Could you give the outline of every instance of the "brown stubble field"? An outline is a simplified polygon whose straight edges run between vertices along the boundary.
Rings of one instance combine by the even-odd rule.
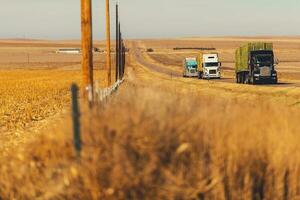
[[[56,41],[22,40],[0,40],[0,69],[40,69],[44,68],[49,69],[71,69],[75,69],[79,70],[82,68],[80,66],[81,58],[80,54],[57,54],[56,51],[60,48],[80,48],[80,41]],[[96,53],[94,56],[95,66],[96,69],[100,69],[104,65],[105,61],[103,54]],[[96,42],[94,46],[103,49],[105,45],[101,42]]]

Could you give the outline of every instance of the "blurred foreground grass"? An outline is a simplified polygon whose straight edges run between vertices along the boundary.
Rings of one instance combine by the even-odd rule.
[[[107,105],[89,112],[83,106],[82,115],[83,153],[80,162],[76,159],[72,145],[71,122],[63,122],[62,127],[50,134],[44,134],[21,151],[16,150],[1,160],[0,171],[0,193],[3,198],[28,199],[182,199],[294,199],[299,198],[300,152],[300,129],[298,121],[300,116],[299,107],[282,104],[263,96],[255,96],[245,103],[245,99],[237,96],[227,99],[226,95],[210,96],[192,89],[181,88],[172,84],[143,84],[133,81],[127,81]]]

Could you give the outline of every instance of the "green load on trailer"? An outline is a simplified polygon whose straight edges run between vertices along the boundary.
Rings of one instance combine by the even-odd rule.
[[[236,59],[235,66],[236,72],[247,71],[248,69],[248,61],[249,53],[252,51],[264,50],[268,50],[272,51],[273,49],[273,44],[271,43],[267,43],[259,42],[257,43],[249,43],[241,47],[236,50],[236,54],[235,59]]]
[[[277,72],[275,68],[277,62],[275,62],[275,57],[273,49],[273,43],[256,42],[258,43],[250,43],[241,47],[236,50],[236,64],[235,68],[236,74],[236,82],[239,83],[249,84],[264,83],[269,83],[276,84],[278,81]]]

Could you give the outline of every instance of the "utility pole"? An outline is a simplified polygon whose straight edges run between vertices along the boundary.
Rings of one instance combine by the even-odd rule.
[[[122,58],[123,62],[123,77],[125,73],[126,58],[126,48],[123,40],[123,42],[122,42],[123,48],[122,47],[123,51],[122,56],[123,60]]]
[[[115,73],[116,81],[120,80],[119,79],[119,23],[118,8],[118,4],[116,4],[116,51],[115,49],[116,57],[116,71]]]
[[[109,0],[106,0],[106,27],[107,43],[107,54],[106,58],[107,62],[107,68],[108,72],[107,75],[108,86],[112,85],[111,84],[111,46],[110,29],[110,9]]]
[[[89,101],[92,101],[93,95],[93,54],[92,50],[93,46],[92,35],[92,4],[91,0],[81,0],[81,31],[82,37],[81,35],[82,56],[82,67],[84,94],[85,97],[89,96]]]
[[[120,80],[122,79],[121,75],[122,77],[121,72],[122,74],[122,55],[121,57],[122,50],[122,46],[121,42],[122,44],[122,39],[121,28],[120,21],[118,25],[119,27],[119,36],[118,40],[119,38],[118,46],[119,44],[118,50],[119,48],[119,54],[118,58],[119,56],[119,62],[118,60],[119,64],[119,78]]]

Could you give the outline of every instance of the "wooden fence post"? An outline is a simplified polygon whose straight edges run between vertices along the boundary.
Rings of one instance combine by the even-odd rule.
[[[72,112],[73,128],[74,146],[77,156],[80,157],[81,152],[82,148],[81,144],[80,127],[80,114],[78,100],[78,87],[76,84],[72,84],[71,88],[72,98]]]

